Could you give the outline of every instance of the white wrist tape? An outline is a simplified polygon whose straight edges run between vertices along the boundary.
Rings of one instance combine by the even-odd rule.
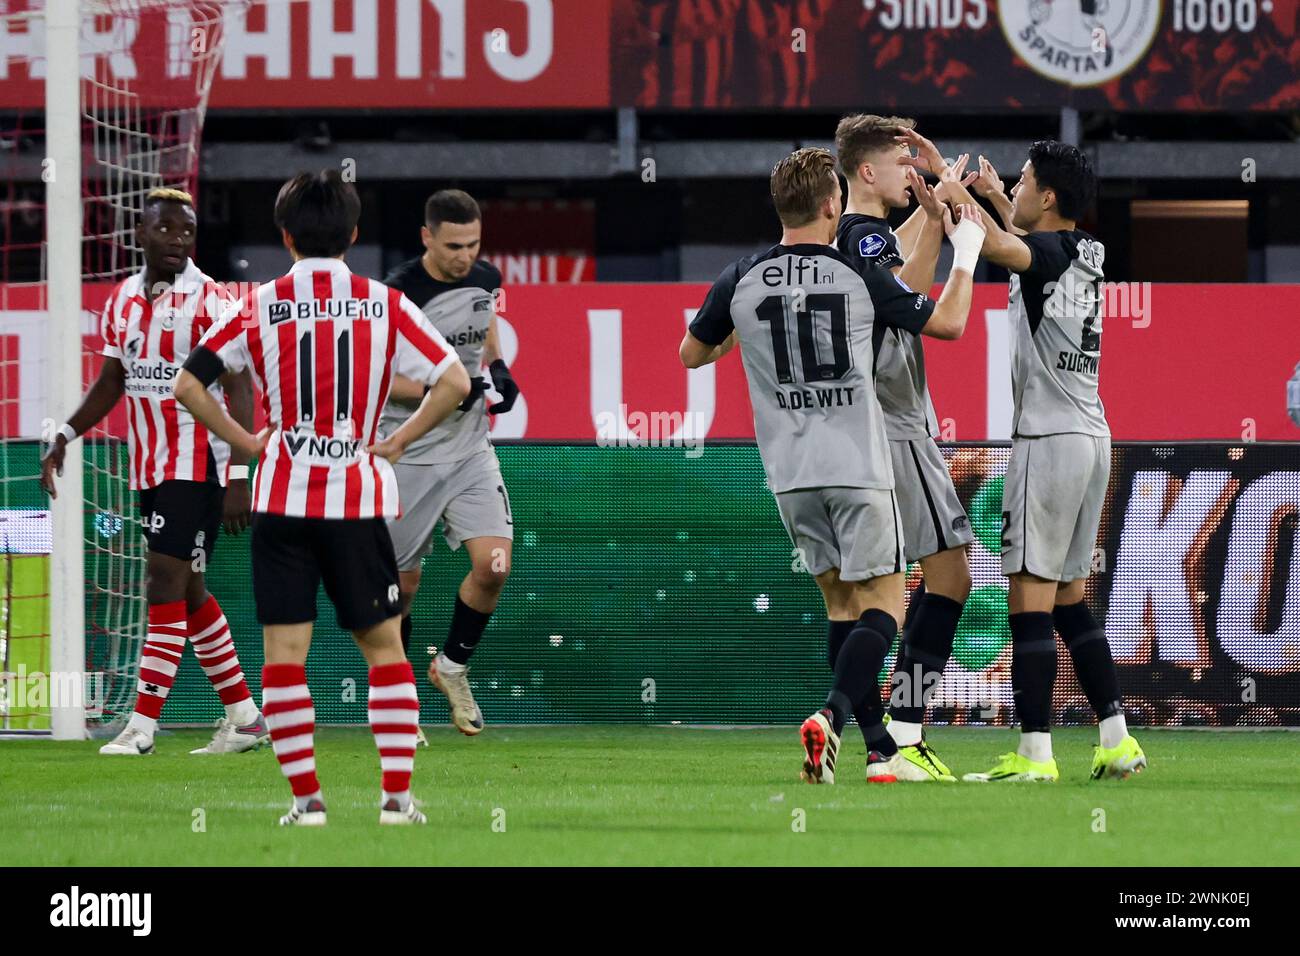
[[[970,220],[963,219],[949,238],[954,248],[954,256],[953,269],[959,269],[973,273],[985,236],[983,227]]]
[[[70,443],[77,438],[77,433],[69,424],[65,423],[58,429],[58,434],[64,436],[65,442]]]
[[[249,466],[245,464],[243,465],[229,465],[227,476],[228,480],[238,480],[242,479],[246,480],[249,476]]]

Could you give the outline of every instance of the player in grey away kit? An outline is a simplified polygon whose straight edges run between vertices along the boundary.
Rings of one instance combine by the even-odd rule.
[[[494,296],[502,281],[498,269],[478,258],[481,241],[481,214],[476,200],[461,190],[443,190],[428,198],[421,234],[426,253],[399,266],[384,281],[410,298],[455,349],[471,378],[472,391],[459,410],[410,446],[394,468],[399,486],[401,517],[388,523],[398,563],[401,592],[403,645],[409,649],[412,632],[411,606],[420,583],[422,558],[430,552],[436,524],[441,520],[444,539],[453,551],[464,544],[472,566],[458,589],[445,644],[428,669],[429,680],[448,697],[452,722],[464,735],[480,734],[485,724],[466,677],[468,662],[482,637],[509,574],[512,554],[513,524],[508,497],[489,435],[488,414],[506,413],[520,393],[500,353],[497,339]],[[390,400],[381,419],[381,432],[389,434],[411,415],[423,397],[423,385],[395,375]],[[499,400],[488,405],[489,384]]]
[[[882,724],[883,709],[877,675],[894,640],[904,604],[904,544],[883,417],[872,383],[874,328],[889,326],[943,338],[956,338],[964,329],[972,294],[971,275],[983,235],[978,211],[963,206],[960,223],[944,223],[956,250],[955,267],[937,304],[887,272],[844,256],[832,245],[841,212],[841,191],[831,152],[807,147],[779,162],[771,175],[771,192],[783,230],[780,244],[728,266],[714,284],[680,345],[680,357],[689,369],[716,361],[740,341],[761,457],[783,524],[824,595],[829,629],[840,626],[848,631],[833,663],[834,681],[825,706],[801,725],[804,780],[833,784],[840,734],[850,714],[855,715],[867,741],[867,780],[879,782],[916,778],[921,763],[931,762],[920,739],[905,756]],[[928,190],[918,175],[909,169],[913,190]]]
[[[922,338],[904,329],[876,327],[875,387],[884,415],[904,534],[906,562],[920,562],[924,578],[909,602],[891,686],[888,730],[907,755],[922,738],[925,709],[949,660],[962,611],[972,585],[966,548],[973,539],[970,523],[935,437],[940,434],[927,383]],[[845,257],[888,270],[914,289],[927,290],[932,286],[943,237],[941,202],[961,179],[968,156],[961,157],[949,168],[931,142],[914,133],[912,119],[861,114],[842,117],[836,132],[836,149],[841,170],[848,183],[848,202],[837,233],[837,247]],[[895,234],[885,217],[890,209],[907,206],[910,166],[914,163],[941,177],[932,203],[920,192],[921,205]],[[922,751],[931,761],[918,765],[926,774],[917,779],[954,782],[956,778],[931,750]],[[843,639],[832,623],[831,643]],[[918,157],[910,156],[911,143],[918,145]]]
[[[1054,629],[1061,632],[1080,684],[1099,719],[1101,739],[1092,759],[1091,778],[1124,777],[1147,766],[1140,744],[1127,732],[1117,674],[1105,634],[1085,603],[1085,584],[1090,571],[1110,471],[1110,433],[1098,392],[1104,245],[1076,226],[1095,193],[1095,176],[1085,155],[1076,147],[1051,140],[1033,143],[1010,202],[991,196],[1010,232],[990,222],[981,254],[1010,271],[1011,367],[1014,407],[1012,452],[1004,485],[1002,563],[1009,580],[1013,692],[1022,731],[1018,751],[1003,755],[989,772],[965,775],[968,781],[1055,780],[1059,775],[1051,749],[1050,716],[1057,661]]]

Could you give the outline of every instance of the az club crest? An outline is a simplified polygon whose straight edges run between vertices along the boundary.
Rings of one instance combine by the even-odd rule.
[[[1158,30],[1161,12],[1160,0],[1003,0],[998,5],[998,14],[1008,44],[1033,70],[1057,82],[1083,87],[1102,84],[1122,75],[1144,57]]]

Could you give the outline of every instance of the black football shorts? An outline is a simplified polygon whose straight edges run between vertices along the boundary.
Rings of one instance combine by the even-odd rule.
[[[335,608],[339,627],[349,631],[364,630],[400,613],[399,578],[391,539],[383,518],[355,520],[303,518],[258,513],[252,519],[252,559],[254,594],[258,620],[263,625],[292,624],[315,621],[317,592],[321,583]]]
[[[200,569],[205,568],[213,553],[221,525],[224,488],[216,482],[201,482],[186,480],[167,480],[152,488],[142,489],[137,493],[144,533],[150,551],[192,562],[202,557]]]

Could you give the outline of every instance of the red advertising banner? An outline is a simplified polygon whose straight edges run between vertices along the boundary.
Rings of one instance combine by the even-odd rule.
[[[738,354],[702,370],[687,373],[678,362],[677,349],[690,315],[702,303],[708,286],[693,284],[596,284],[572,287],[535,285],[508,288],[504,308],[510,364],[529,401],[523,421],[507,416],[496,427],[504,436],[553,439],[592,439],[611,421],[619,429],[619,405],[633,433],[682,429],[668,415],[689,415],[696,431],[710,438],[753,438],[754,431],[743,369]],[[1300,309],[1300,285],[1127,284],[1107,288],[1101,369],[1102,396],[1115,438],[1129,440],[1300,440],[1286,413],[1286,384],[1300,359],[1300,339],[1293,326]],[[958,342],[926,341],[927,371],[944,439],[969,442],[1010,437],[1011,405],[1006,285],[977,284],[966,332]]]
[[[209,101],[212,108],[422,109],[433,108],[593,108],[609,105],[610,0],[316,0],[293,2],[255,0],[251,5],[229,4],[222,25],[226,42]],[[108,14],[86,19],[82,35],[83,49],[116,52],[85,59],[105,80],[130,79],[143,91],[160,91],[190,80],[188,44],[168,43],[166,38],[184,37],[199,45],[208,41],[183,3],[171,9],[134,15]],[[44,48],[41,32],[5,34],[0,22],[0,76],[4,76],[2,106],[32,107],[42,102],[43,62],[28,74],[27,52]],[[18,0],[11,6],[27,8],[28,0]]]
[[[254,0],[248,8],[232,3],[224,16],[225,47],[209,103],[214,109],[348,109],[595,108],[622,105],[654,109],[1054,109],[1066,104],[1088,109],[1151,110],[1289,110],[1300,106],[1300,0],[299,0]],[[164,103],[173,87],[192,87],[190,48],[174,39],[192,36],[196,24],[181,3],[164,12],[88,17],[83,33],[84,63],[108,82],[130,78],[145,96]],[[0,107],[31,107],[40,102],[42,75],[28,75],[27,56],[43,46],[43,36],[17,21],[0,22]],[[27,8],[31,0],[8,0],[8,13]],[[193,43],[207,42],[201,28]]]
[[[1300,2],[1292,0],[619,0],[614,19],[614,103],[650,108],[774,108],[886,109],[1053,108],[1063,105],[1131,110],[1291,109],[1300,104]]]
[[[497,438],[676,444],[708,439],[749,439],[754,433],[745,377],[739,354],[693,372],[682,368],[676,354],[680,340],[708,288],[699,284],[582,284],[508,285],[499,299],[501,348],[524,392],[516,407],[493,424]],[[1139,284],[1106,287],[1101,374],[1102,395],[1114,437],[1125,440],[1300,440],[1300,432],[1286,415],[1286,383],[1300,359],[1300,340],[1293,327],[1300,310],[1300,285]],[[926,341],[928,376],[944,440],[973,441],[1009,438],[1011,415],[1006,285],[978,284],[966,332],[958,342]],[[0,415],[0,437],[37,436],[44,411],[43,312],[25,290],[0,288],[0,338],[5,414]],[[86,286],[86,347],[97,347],[94,317],[108,288]],[[109,424],[112,434],[121,433],[120,415]],[[86,371],[91,375],[99,360],[87,357]]]

